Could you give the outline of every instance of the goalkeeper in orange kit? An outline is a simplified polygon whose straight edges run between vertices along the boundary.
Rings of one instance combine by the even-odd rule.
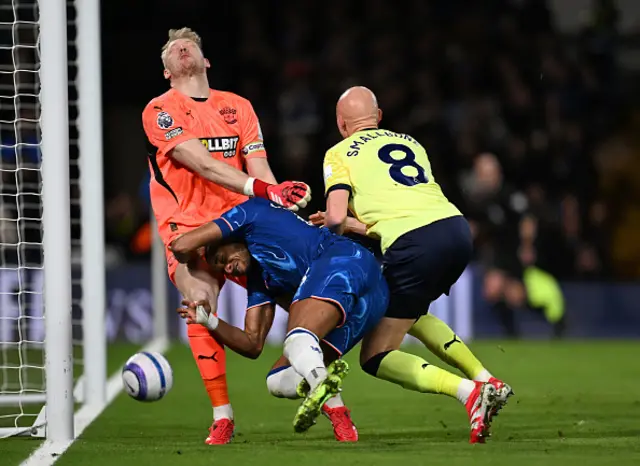
[[[160,235],[166,247],[177,237],[195,228],[253,196],[263,197],[292,210],[305,206],[310,198],[310,189],[306,184],[297,182],[277,184],[268,163],[258,119],[249,101],[233,93],[210,89],[206,73],[211,64],[203,55],[200,36],[188,28],[169,31],[169,39],[162,49],[164,75],[170,82],[171,90],[150,101],[143,111],[142,120],[148,143],[149,166],[151,171],[150,191],[152,207],[156,218]],[[230,443],[235,427],[227,386],[225,350],[203,325],[190,325],[188,332],[190,346],[213,407],[213,423],[205,443],[212,445]],[[215,313],[218,294],[225,280],[224,276],[211,274],[204,259],[188,265],[178,263],[167,248],[168,274],[185,299],[193,302],[206,300]]]

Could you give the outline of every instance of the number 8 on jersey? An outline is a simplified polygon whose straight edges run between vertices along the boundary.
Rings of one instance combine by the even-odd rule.
[[[337,144],[327,151],[324,161],[325,194],[337,189],[345,189],[351,193],[349,204],[350,209],[359,220],[368,226],[367,235],[376,238],[381,238],[383,252],[403,232],[415,224],[416,228],[440,219],[460,214],[457,208],[447,200],[433,176],[430,162],[424,147],[409,135],[374,128],[357,132]]]
[[[415,153],[407,146],[403,144],[387,144],[378,149],[378,158],[383,162],[391,165],[389,172],[391,178],[397,182],[406,186],[413,186],[422,183],[428,183],[424,168],[417,164]],[[417,172],[417,176],[408,176],[401,170],[406,167],[413,167]],[[391,155],[395,152],[402,152],[405,156],[400,159],[396,159]]]

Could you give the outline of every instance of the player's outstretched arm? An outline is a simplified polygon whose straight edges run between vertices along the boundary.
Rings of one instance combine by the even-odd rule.
[[[199,140],[194,138],[185,141],[177,145],[171,153],[171,157],[206,179],[235,192],[242,193],[246,184],[249,179],[248,175],[223,162],[218,161],[211,156]]]
[[[364,236],[366,236],[367,232],[367,228],[365,224],[352,217],[347,217],[345,225],[345,232],[352,233]]]
[[[247,309],[245,319],[245,329],[242,330],[227,323],[210,312],[209,303],[205,301],[193,302],[185,300],[181,303],[185,306],[178,309],[178,313],[190,324],[195,325],[199,324],[203,325],[222,343],[239,354],[248,358],[255,359],[259,357],[264,347],[267,335],[272,325],[275,313],[275,307],[271,304],[264,304]]]
[[[222,232],[216,223],[210,222],[182,235],[173,241],[169,246],[169,248],[180,263],[188,263],[193,257],[198,249],[212,243],[219,241],[223,236]]]
[[[311,198],[311,190],[306,183],[289,181],[279,184],[271,184],[255,177],[251,177],[245,173],[211,157],[199,140],[194,138],[185,141],[179,144],[172,150],[171,155],[175,160],[206,179],[232,191],[250,196],[262,197],[294,211],[305,207]]]
[[[219,341],[239,354],[248,358],[257,359],[261,354],[265,344],[268,333],[272,325],[275,313],[275,307],[271,304],[265,304],[247,309],[245,317],[245,326],[244,331],[232,326],[221,320],[220,323],[213,333]]]
[[[356,219],[352,217],[347,217],[345,222],[344,233],[352,233],[364,236],[366,236],[367,226]],[[321,227],[325,225],[325,220],[326,212],[318,211],[318,212],[309,216],[309,220],[313,225]]]
[[[246,165],[247,171],[250,176],[264,181],[271,184],[278,184],[268,162],[267,158],[263,157],[254,157],[246,160]]]

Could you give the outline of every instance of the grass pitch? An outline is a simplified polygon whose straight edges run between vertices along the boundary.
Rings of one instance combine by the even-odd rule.
[[[61,466],[82,465],[242,465],[367,465],[427,465],[554,466],[625,465],[640,464],[640,371],[637,360],[640,344],[633,342],[492,342],[474,343],[473,350],[493,373],[511,383],[516,394],[494,423],[493,436],[486,445],[469,445],[466,412],[457,401],[442,396],[413,393],[363,374],[357,363],[357,350],[348,357],[352,370],[346,380],[343,394],[360,432],[358,444],[339,444],[334,441],[329,422],[323,418],[305,435],[294,434],[291,422],[298,402],[273,398],[266,391],[265,376],[280,349],[268,348],[259,360],[253,361],[230,354],[228,363],[231,394],[238,428],[234,444],[212,448],[203,444],[211,418],[211,409],[188,348],[175,344],[167,355],[175,373],[173,390],[161,402],[145,404],[121,395],[67,452],[58,462]],[[423,349],[409,347],[410,351],[417,352],[436,364],[436,358]],[[3,456],[2,464],[16,464],[21,458],[11,456]],[[0,450],[6,451],[6,444],[0,441]],[[10,440],[10,447],[23,440]]]
[[[20,372],[25,387],[31,389],[40,388],[44,374],[44,354],[42,350],[29,350],[28,352],[22,351],[22,356],[16,351],[11,352],[5,351],[3,355],[2,368],[11,367],[19,369],[4,370],[0,375],[4,378],[0,380],[8,387],[16,388],[20,386],[18,375]],[[29,437],[15,437],[11,438],[0,439],[0,465],[5,466],[17,465],[41,444],[41,440]],[[121,343],[115,345],[109,344],[107,352],[107,368],[109,376],[115,371],[132,355],[140,349],[139,345]],[[23,408],[24,416],[18,417],[17,426],[31,426],[42,405],[25,405]],[[15,423],[14,415],[20,411],[14,407],[0,407],[0,427],[14,427]],[[74,380],[82,374],[82,365],[74,365]],[[81,360],[82,354],[80,348],[74,348],[74,356],[77,360]]]

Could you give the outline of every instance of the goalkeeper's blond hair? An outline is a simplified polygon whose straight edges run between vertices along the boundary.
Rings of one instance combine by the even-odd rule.
[[[170,29],[168,33],[169,38],[162,48],[161,57],[163,64],[166,69],[166,58],[170,45],[175,41],[179,39],[186,39],[191,41],[195,43],[202,52],[202,41],[200,35],[188,27],[184,27],[179,29]]]

